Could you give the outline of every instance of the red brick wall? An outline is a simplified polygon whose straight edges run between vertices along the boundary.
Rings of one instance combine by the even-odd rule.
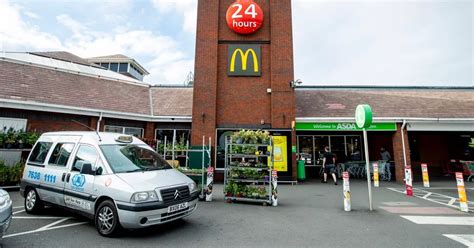
[[[198,13],[196,39],[195,71],[193,101],[193,112],[192,135],[191,141],[193,145],[199,145],[203,136],[212,137],[213,140],[215,135],[216,115],[217,84],[218,46],[218,36],[217,32],[218,28],[219,12],[219,1],[213,0],[200,0],[198,3]]]
[[[228,28],[225,17],[228,7],[236,0],[203,0],[198,2],[198,13],[196,43],[195,76],[194,87],[192,137],[192,145],[200,145],[202,136],[215,138],[215,127],[236,127],[259,128],[267,127],[276,128],[290,128],[292,122],[295,118],[295,94],[289,83],[293,78],[293,57],[291,7],[291,1],[285,0],[254,0],[264,11],[264,19],[262,27],[255,33],[250,35],[238,35]],[[261,46],[261,59],[262,77],[227,77],[228,44],[243,43],[247,42],[255,43]],[[271,88],[273,93],[267,94],[267,88]]]
[[[392,139],[393,149],[393,159],[395,162],[395,173],[396,181],[401,183],[402,181],[403,183],[404,175],[404,168],[403,147],[401,127],[402,126],[399,122],[397,125],[397,130],[394,135],[393,133]],[[410,149],[408,139],[408,134],[405,126],[404,132],[405,148],[407,165],[411,165],[410,154]]]

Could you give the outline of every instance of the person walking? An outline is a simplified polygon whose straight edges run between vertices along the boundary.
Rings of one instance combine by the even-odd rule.
[[[387,162],[389,162],[391,160],[391,156],[389,152],[383,147],[382,147],[380,151],[380,156],[382,161]]]
[[[334,181],[334,185],[337,185],[337,181],[335,173],[335,162],[336,158],[335,158],[334,154],[329,151],[329,147],[327,145],[325,148],[325,152],[323,156],[323,165],[322,163],[324,173],[322,182],[325,183],[327,183],[327,174],[329,173],[331,174]]]

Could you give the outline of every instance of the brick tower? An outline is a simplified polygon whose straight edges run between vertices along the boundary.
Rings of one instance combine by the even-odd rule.
[[[291,4],[291,0],[199,0],[197,24],[194,91],[193,98],[192,144],[201,145],[203,136],[212,137],[212,144],[214,148],[218,129],[265,129],[271,131],[277,135],[286,135],[288,139],[288,170],[280,175],[295,177],[295,159],[290,149],[296,142],[295,134],[290,130],[295,119],[295,94],[290,82],[294,79]],[[227,25],[226,15],[230,6],[236,4],[256,3],[263,13],[263,22],[258,30],[250,34],[240,34]],[[233,6],[232,12],[236,15],[244,15],[255,11],[251,8],[238,11],[240,7]]]

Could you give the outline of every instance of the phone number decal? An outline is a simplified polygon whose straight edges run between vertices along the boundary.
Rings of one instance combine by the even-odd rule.
[[[41,177],[41,173],[39,172],[32,171],[28,171],[28,178],[35,180],[40,180]]]

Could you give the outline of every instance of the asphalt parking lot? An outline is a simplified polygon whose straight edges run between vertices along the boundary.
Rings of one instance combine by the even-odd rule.
[[[171,223],[144,229],[126,231],[119,238],[104,238],[97,233],[92,221],[57,208],[48,208],[40,215],[29,215],[24,212],[23,199],[18,192],[10,192],[14,205],[14,218],[6,236],[0,242],[3,247],[153,247],[160,246],[179,247],[322,247],[466,247],[461,243],[443,235],[452,234],[469,239],[474,232],[474,213],[461,213],[455,205],[449,206],[418,197],[408,197],[396,190],[403,190],[403,185],[392,183],[381,183],[381,187],[374,189],[374,211],[368,211],[367,188],[366,181],[351,181],[352,205],[353,212],[343,212],[342,186],[316,182],[307,182],[296,185],[279,185],[279,207],[234,203],[226,203],[223,198],[222,185],[216,185],[213,202],[200,202],[197,211],[190,217]],[[421,215],[440,216],[464,220],[461,225],[435,225],[418,224],[406,219],[406,215],[416,218]],[[450,197],[454,191],[450,184],[443,183],[438,185],[434,184],[432,191]],[[474,183],[467,183],[468,199],[474,199]],[[470,202],[471,206],[474,210],[474,203]],[[420,214],[420,208],[426,213]]]

